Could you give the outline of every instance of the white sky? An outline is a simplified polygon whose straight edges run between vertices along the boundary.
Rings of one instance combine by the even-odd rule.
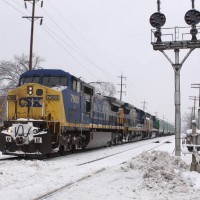
[[[40,3],[37,4],[36,11],[36,16],[44,16],[43,26],[36,25],[34,39],[34,52],[46,60],[43,64],[43,68],[60,68],[88,82],[99,80],[104,81],[111,81],[120,89],[117,85],[121,80],[117,77],[122,74],[127,77],[126,83],[126,95],[123,100],[131,103],[136,106],[141,108],[141,102],[145,100],[148,102],[147,107],[147,111],[153,113],[158,112],[158,117],[166,119],[170,121],[174,121],[174,74],[171,65],[161,53],[154,51],[151,45],[151,27],[149,23],[149,19],[150,15],[157,11],[157,0],[66,0],[44,0],[44,5],[43,9],[39,8]],[[30,21],[21,18],[26,15],[30,16],[31,4],[27,2],[28,10],[25,10],[23,0],[0,0],[0,24],[1,28],[0,35],[1,52],[0,56],[0,60],[11,60],[14,55],[29,54],[30,32]],[[191,88],[191,83],[200,83],[200,68],[198,67],[200,50],[196,49],[185,63],[181,72],[181,95],[182,113],[188,112],[193,103],[189,98],[190,95],[198,95],[198,91]],[[167,21],[164,27],[185,26],[184,17],[185,13],[191,8],[191,0],[161,0],[161,11],[166,15]],[[196,0],[196,9],[200,9],[200,2]]]

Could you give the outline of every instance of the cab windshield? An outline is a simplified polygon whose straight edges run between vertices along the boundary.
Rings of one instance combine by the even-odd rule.
[[[44,85],[48,87],[63,86],[67,86],[67,78],[65,77],[60,77],[62,76],[58,77],[49,76],[47,77],[43,77],[42,85]]]
[[[23,85],[27,83],[39,83],[39,77],[25,77],[20,80],[20,85]]]
[[[67,86],[67,77],[57,76],[47,76],[41,77],[41,79],[40,81],[40,77],[33,76],[35,77],[25,77],[21,78],[20,82],[20,86],[28,83],[36,83],[41,84],[48,87],[63,86]]]

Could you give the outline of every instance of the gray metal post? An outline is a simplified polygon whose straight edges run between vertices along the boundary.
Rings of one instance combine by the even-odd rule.
[[[196,145],[196,121],[192,121],[192,139],[193,141],[192,140],[193,145]],[[196,157],[194,153],[192,155],[192,161],[190,169],[190,171],[197,171],[197,165],[198,165],[196,161]],[[192,150],[195,152],[195,149]],[[194,146],[193,148],[195,148]]]
[[[198,125],[197,123],[198,127],[197,125],[198,129],[200,129],[200,86],[199,88],[199,101],[198,114]]]
[[[175,49],[175,63],[174,67],[175,77],[175,155],[177,156],[181,156],[181,140],[180,142],[181,134],[181,119],[180,104],[181,106],[180,97],[180,76],[181,64],[179,64],[179,49]]]
[[[192,84],[191,88],[194,88],[199,89],[199,95],[197,98],[196,96],[193,98],[196,98],[191,100],[198,100],[199,101],[198,108],[198,115],[197,128],[200,129],[200,84],[199,83],[197,84]]]
[[[200,129],[200,106],[198,109],[198,129]]]

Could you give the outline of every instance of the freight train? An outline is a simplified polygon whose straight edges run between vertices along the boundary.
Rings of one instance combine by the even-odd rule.
[[[24,155],[41,155],[50,154],[54,152],[59,152],[62,154],[71,151],[73,152],[80,149],[100,147],[140,140],[174,133],[174,126],[146,112],[116,98],[95,93],[95,88],[78,78],[62,70],[43,69],[28,71],[22,74],[19,79],[19,83],[18,87],[9,91],[7,95],[7,119],[3,125],[3,129],[0,134],[0,150],[3,154]]]

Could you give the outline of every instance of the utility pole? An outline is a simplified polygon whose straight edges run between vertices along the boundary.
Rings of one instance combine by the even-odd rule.
[[[36,19],[40,19],[41,21],[40,20],[40,25],[42,25],[43,17],[39,16],[35,16],[35,7],[36,3],[37,3],[41,0],[24,0],[25,6],[26,10],[27,9],[27,5],[26,2],[28,2],[32,3],[32,16],[24,16],[21,18],[25,18],[30,20],[31,22],[31,30],[30,43],[30,47],[29,62],[29,70],[32,70],[32,65],[33,49],[33,43],[34,27],[34,23]],[[41,2],[41,7],[43,7],[43,0]]]
[[[163,115],[163,122],[165,119],[165,115]]]
[[[200,84],[191,84],[191,88],[194,88],[199,89],[199,101],[198,114],[198,125],[197,123],[198,127],[197,125],[198,129],[200,129]]]
[[[193,112],[193,120],[195,120],[196,106],[196,101],[199,100],[198,97],[194,96],[189,96],[189,99],[194,101]]]
[[[189,126],[192,130],[192,125],[193,115],[193,111],[194,107],[192,106],[193,107],[188,107],[188,109],[189,109],[191,114],[190,115],[190,126]]]
[[[158,7],[157,12],[151,15],[150,19],[150,23],[153,28],[151,32],[152,38],[151,42],[153,49],[161,52],[166,58],[170,63],[174,71],[175,85],[174,99],[175,109],[175,156],[181,156],[181,111],[180,80],[180,72],[182,67],[184,63],[192,52],[194,50],[197,48],[200,48],[200,40],[197,39],[198,31],[196,26],[200,21],[200,12],[195,9],[194,0],[192,0],[192,9],[186,12],[185,17],[185,22],[190,26],[190,30],[181,27],[169,28],[162,28],[166,22],[166,18],[164,14],[160,12],[160,7],[161,1],[157,0]],[[179,60],[180,54],[180,50],[184,49],[188,49],[189,50],[182,60],[182,61]],[[175,61],[173,62],[166,52],[168,50],[172,50],[175,54]],[[187,40],[184,36],[179,41],[179,35],[185,36],[190,34],[192,36],[191,40]],[[173,36],[169,40],[165,41],[162,41],[162,36],[164,35],[166,36],[169,35]],[[179,32],[182,31],[182,33]]]
[[[144,100],[145,101],[141,102],[144,113],[147,108],[146,106],[147,104],[147,102]]]
[[[125,77],[122,75],[117,77],[120,78],[121,81],[120,84],[117,85],[120,85],[120,91],[118,91],[120,94],[120,100],[122,100],[122,95],[123,93],[127,94],[125,93],[127,92],[123,91],[123,87],[127,85],[125,84],[123,84],[123,80],[125,79],[125,81],[127,77]]]

